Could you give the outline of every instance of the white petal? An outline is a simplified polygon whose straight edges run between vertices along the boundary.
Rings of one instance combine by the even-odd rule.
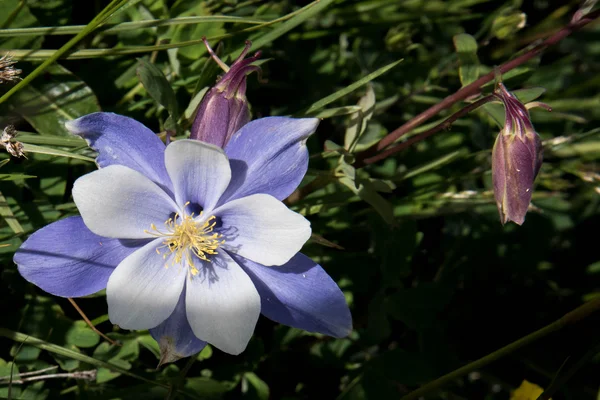
[[[165,260],[162,255],[157,253],[156,249],[164,244],[162,239],[156,239],[149,243],[126,258],[119,264],[108,280],[107,289],[107,300],[110,320],[122,328],[135,330],[142,329],[148,329],[156,327],[170,316],[175,308],[182,291],[187,273],[187,267],[177,264],[171,265],[170,256]]]
[[[262,194],[256,194],[229,202],[215,210],[214,214],[221,220],[222,226],[219,230],[225,240],[224,248],[258,263],[269,266],[284,264],[296,254],[310,237],[311,233],[310,223],[301,215],[290,210],[281,202],[270,195]]]
[[[211,258],[211,262],[203,262],[199,273],[188,281],[186,292],[186,305],[188,320],[195,335],[199,338],[230,354],[239,354],[245,349],[251,337],[260,313],[260,297],[254,285],[246,273],[224,251],[220,251],[218,255]]]
[[[228,185],[231,178],[231,171],[228,159],[221,148],[196,140],[180,140],[170,144],[165,151],[165,162],[168,173],[173,183],[177,203],[182,205],[189,201],[193,204],[199,204],[207,212],[213,209]]]
[[[169,218],[171,213],[178,211],[176,204],[159,186],[140,173],[129,168],[119,165],[112,165],[98,170],[83,176],[74,182],[73,197],[86,226],[97,235],[114,238],[131,239],[145,238],[150,237],[144,230],[149,230],[152,224],[161,224]]]

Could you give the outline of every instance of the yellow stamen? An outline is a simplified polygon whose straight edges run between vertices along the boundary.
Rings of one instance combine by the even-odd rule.
[[[219,246],[225,242],[220,234],[212,232],[216,223],[215,217],[211,216],[201,224],[196,221],[193,214],[181,216],[177,213],[173,218],[169,218],[165,223],[165,227],[164,231],[158,229],[155,224],[151,224],[151,229],[144,232],[156,237],[164,238],[163,245],[157,248],[156,252],[163,255],[164,260],[170,255],[174,255],[173,260],[171,264],[178,264],[185,259],[190,269],[190,273],[194,276],[198,274],[199,270],[195,265],[193,259],[193,255],[204,261],[210,262],[209,256],[216,254]],[[184,205],[189,205],[189,202]]]

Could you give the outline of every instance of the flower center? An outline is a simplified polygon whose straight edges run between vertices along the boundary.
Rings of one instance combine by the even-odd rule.
[[[184,258],[190,269],[190,273],[194,276],[198,274],[199,270],[194,264],[193,255],[204,261],[210,262],[208,256],[216,254],[219,246],[225,242],[222,238],[221,234],[213,232],[216,221],[214,216],[209,217],[203,224],[198,223],[194,218],[194,214],[181,216],[177,213],[174,217],[168,219],[165,223],[165,231],[160,231],[155,224],[151,224],[151,230],[144,231],[152,236],[164,238],[163,245],[158,247],[155,252],[163,255],[164,260],[170,255],[174,255],[172,264],[179,264]]]

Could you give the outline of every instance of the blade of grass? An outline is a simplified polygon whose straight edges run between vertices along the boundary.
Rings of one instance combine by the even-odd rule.
[[[338,91],[314,103],[304,111],[299,113],[302,115],[311,114],[319,110],[325,106],[343,97],[380,76],[396,66],[404,60],[400,59],[377,70],[367,75],[361,79]]]
[[[24,230],[17,218],[13,214],[11,209],[2,193],[0,191],[0,215],[16,235],[20,235],[24,233]]]
[[[101,24],[107,20],[111,15],[127,2],[123,0],[114,0],[108,5],[86,26],[87,27],[70,40],[62,47],[33,71],[7,92],[0,98],[0,104],[6,101],[16,92],[27,85],[37,77],[53,63],[94,30]]]
[[[125,55],[152,52],[203,44],[203,39],[196,39],[187,41],[148,46],[135,46],[106,49],[84,49],[72,52],[63,59],[79,59],[96,58],[110,56]],[[324,3],[328,4],[331,0],[321,1],[317,0],[300,9],[278,18],[255,26],[226,34],[208,37],[207,40],[212,41],[219,40],[250,32],[264,28],[274,24],[292,19],[312,8]],[[44,60],[50,57],[55,57],[56,52],[61,50],[41,50],[19,49],[12,49],[11,56],[16,60],[25,60],[29,61]],[[273,40],[275,36],[272,35],[267,37],[262,37],[258,39],[258,45],[253,45],[253,50]],[[280,36],[297,25],[287,25],[287,30],[279,30],[277,37]],[[303,18],[298,24],[304,21],[307,18]],[[239,54],[240,49],[236,50]]]
[[[74,351],[45,341],[25,334],[9,330],[10,329],[0,328],[0,336],[21,343],[25,343],[50,352],[75,360],[89,364],[98,368],[105,368],[110,370],[133,378],[149,384],[169,389],[171,385],[149,379],[131,372],[109,362],[102,361]],[[186,395],[191,398],[197,398],[197,397],[185,391],[180,390],[179,392]]]
[[[86,161],[94,162],[95,160],[94,158],[62,150],[30,144],[23,144],[23,150],[27,153],[35,153],[66,157],[71,158],[78,159]]]
[[[85,141],[81,138],[77,136],[67,137],[47,136],[43,136],[35,134],[23,134],[20,132],[18,136],[18,141],[22,143],[26,143],[38,145],[63,146],[61,147],[80,147],[86,145]]]
[[[258,19],[230,16],[195,16],[191,17],[183,17],[167,19],[134,21],[102,26],[95,31],[104,34],[115,34],[127,31],[134,30],[175,25],[184,25],[215,22],[247,24],[256,25],[263,24],[270,21]],[[74,25],[72,26],[40,27],[26,28],[0,29],[0,37],[40,36],[41,35],[70,35],[80,33],[87,25]]]

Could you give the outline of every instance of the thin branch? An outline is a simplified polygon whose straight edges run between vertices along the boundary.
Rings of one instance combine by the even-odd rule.
[[[429,383],[401,398],[400,400],[415,400],[440,389],[447,384],[471,372],[482,368],[491,363],[512,353],[521,348],[565,327],[575,323],[587,317],[600,309],[600,298],[588,302],[568,313],[556,321],[535,332],[528,335],[496,351],[451,372]]]
[[[65,378],[88,380],[92,381],[96,379],[97,370],[89,370],[87,371],[79,371],[68,373],[61,373],[42,375],[28,377],[23,379],[13,380],[12,383],[15,384],[23,384],[28,382],[44,380],[50,379]]]
[[[119,346],[121,345],[117,342],[108,337],[97,329],[92,323],[81,309],[72,298],[68,298],[68,299],[73,306],[91,329],[103,338],[113,345]]]
[[[441,111],[446,109],[458,102],[478,93],[483,85],[493,80],[497,72],[505,73],[523,64],[539,54],[548,47],[557,43],[575,31],[594,21],[600,14],[600,10],[590,13],[578,20],[570,23],[566,26],[553,34],[541,43],[518,57],[503,64],[493,71],[485,75],[454,93],[410,120],[386,136],[375,145],[361,153],[358,157],[359,160],[370,158],[376,153],[384,149],[415,128],[436,115]]]
[[[423,140],[437,132],[443,130],[448,129],[456,120],[472,111],[489,102],[494,100],[494,95],[489,95],[470,104],[449,117],[444,121],[436,126],[388,149],[371,157],[357,160],[357,162],[353,165],[357,168],[360,168],[366,165],[372,164],[377,162],[399,152],[415,143]]]
[[[57,366],[52,366],[40,370],[24,373],[20,373],[19,376],[20,377],[36,375],[42,374],[42,373],[57,369],[59,367]],[[0,377],[0,380],[10,380],[12,376],[13,375],[6,375],[8,376],[4,376]]]

